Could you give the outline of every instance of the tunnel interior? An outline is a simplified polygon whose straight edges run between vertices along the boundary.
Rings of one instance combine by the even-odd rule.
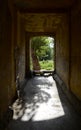
[[[28,0],[22,1],[24,0],[1,0],[0,3],[0,19],[1,17],[0,24],[0,92],[1,90],[0,99],[0,121],[2,122],[4,121],[9,107],[17,96],[17,88],[22,85],[19,85],[24,83],[22,82],[30,78],[30,41],[31,37],[38,36],[47,36],[54,37],[55,45],[55,58],[54,56],[55,64],[55,70],[53,74],[53,75],[56,80],[62,84],[62,88],[67,96],[69,100],[77,111],[81,114],[81,35],[80,37],[81,31],[81,1],[79,0],[49,0],[51,1],[45,0],[47,1],[39,0],[40,1],[34,0],[30,1]]]

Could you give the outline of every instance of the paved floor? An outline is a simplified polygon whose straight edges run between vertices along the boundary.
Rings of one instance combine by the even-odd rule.
[[[60,86],[58,86],[51,76],[49,77],[42,77],[38,76],[40,77],[35,77],[29,80],[25,86],[22,95],[22,99],[17,99],[12,106],[14,111],[13,118],[9,125],[8,130],[81,130],[81,119],[80,117],[76,112],[70,103],[69,103],[67,98],[62,91]]]

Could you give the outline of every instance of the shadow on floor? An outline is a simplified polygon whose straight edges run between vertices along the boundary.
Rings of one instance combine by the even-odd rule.
[[[53,81],[52,77],[44,78],[46,77],[34,77],[34,78],[29,80],[24,88],[21,100],[17,99],[15,103],[13,105],[14,113],[13,118],[8,127],[8,130],[74,130],[81,129],[81,119],[73,109],[71,105],[68,101],[67,98],[62,91],[60,86]]]

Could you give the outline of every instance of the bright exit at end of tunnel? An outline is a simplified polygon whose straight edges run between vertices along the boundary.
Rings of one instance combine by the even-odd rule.
[[[31,45],[30,43],[30,69],[35,71],[44,70],[42,71],[47,70],[54,70],[54,38],[45,36],[35,36],[37,37],[32,37],[30,41]]]

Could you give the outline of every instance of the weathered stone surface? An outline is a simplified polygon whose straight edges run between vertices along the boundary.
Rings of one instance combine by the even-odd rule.
[[[71,67],[70,65],[71,69],[70,67],[71,73],[70,71],[71,75],[70,80],[70,84],[71,90],[77,97],[78,98],[81,100],[81,2],[79,2],[73,9],[71,13],[71,28],[72,26],[71,31],[71,37],[72,35],[71,42]]]
[[[72,5],[75,1],[73,0],[60,0],[62,1],[56,0],[49,0],[51,1],[47,0],[45,1],[41,0],[37,1],[39,0],[31,0],[33,1],[25,0],[26,1],[20,0],[14,0],[14,3],[19,7],[28,9],[31,8],[29,9],[35,8],[33,9],[37,8],[41,9],[39,8],[46,8],[44,9],[49,8],[53,8],[51,9],[56,8],[66,8]]]
[[[62,20],[59,26],[58,27],[56,34],[56,71],[58,75],[59,73],[59,75],[65,83],[68,88],[69,86],[69,77],[70,79],[69,74],[69,32],[68,28],[69,30],[68,15],[66,15]]]
[[[60,86],[54,81],[52,77],[47,77],[49,78],[43,77],[35,77],[31,79],[30,79],[24,87],[24,91],[23,95],[22,100],[17,99],[14,103],[13,106],[14,113],[13,115],[13,119],[10,123],[8,127],[8,130],[28,130],[26,129],[31,130],[74,130],[81,129],[81,119],[73,109],[71,104],[68,102],[67,98],[62,91]]]
[[[25,28],[27,32],[45,32],[45,30],[48,30],[49,33],[51,29],[52,32],[55,32],[58,26],[61,21],[61,20],[64,16],[66,14],[62,14],[58,13],[59,14],[54,13],[50,14],[51,13],[40,13],[40,15],[37,13],[30,13],[32,14],[28,13],[26,14],[21,14],[21,18],[22,16],[24,20],[25,18]]]
[[[13,28],[14,26],[14,20],[12,23],[12,16],[10,10],[8,6],[8,1],[6,0],[1,0],[0,7],[1,11],[0,12],[0,19],[1,17],[0,24],[0,118],[1,120],[3,116],[6,111],[7,111],[8,107],[11,103],[12,99],[15,94],[15,88],[14,77],[15,79],[14,72],[14,60],[13,62],[14,56],[13,52],[14,48],[13,49],[12,44],[14,41],[12,43],[12,38],[14,34]],[[13,76],[12,74],[13,72]]]

